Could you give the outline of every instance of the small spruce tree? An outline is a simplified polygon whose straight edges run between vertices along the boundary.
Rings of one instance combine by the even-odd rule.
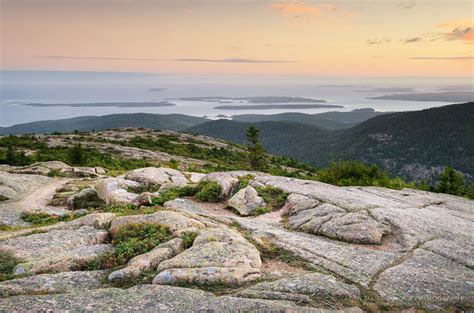
[[[248,149],[250,156],[250,165],[251,169],[256,170],[264,170],[264,157],[266,152],[262,146],[259,141],[259,130],[256,126],[251,126],[247,128],[246,133],[247,141],[249,142]]]

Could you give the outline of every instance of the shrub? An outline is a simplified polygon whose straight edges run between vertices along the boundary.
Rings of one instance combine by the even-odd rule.
[[[247,187],[250,181],[251,180],[255,178],[255,176],[250,174],[247,175],[238,177],[239,183],[238,190],[242,189]]]
[[[385,187],[395,189],[400,189],[406,187],[415,187],[414,185],[405,183],[401,178],[390,178],[387,173],[383,172],[376,164],[366,165],[362,163],[353,161],[340,161],[332,163],[328,168],[318,170],[317,180],[334,185],[341,186],[374,186]]]
[[[182,239],[185,250],[186,249],[190,248],[193,244],[194,241],[198,235],[198,232],[195,232],[189,231],[187,232],[183,232],[180,236],[181,240]]]
[[[195,196],[199,200],[205,202],[218,202],[222,200],[221,197],[222,189],[220,185],[216,182],[210,181],[201,181],[198,186],[198,190]]]
[[[159,209],[156,207],[150,207],[142,206],[138,208],[134,205],[130,204],[116,204],[118,205],[106,206],[97,208],[96,207],[94,211],[105,212],[115,213],[120,216],[132,215],[145,214],[150,214],[155,212]]]
[[[152,199],[152,205],[163,205],[165,202],[173,200],[179,197],[192,196],[196,194],[198,190],[197,186],[188,185],[180,188],[171,188],[162,192],[161,191],[159,196]]]
[[[72,214],[62,215],[63,216],[55,215],[50,215],[46,213],[42,212],[26,212],[22,214],[21,218],[26,222],[28,222],[36,226],[41,226],[53,224],[57,223],[61,221],[69,221],[75,218]]]
[[[156,224],[131,224],[121,228],[114,234],[114,238],[112,242],[115,246],[115,257],[117,264],[124,264],[134,256],[145,253],[151,250],[161,243],[168,241],[171,237],[170,231],[164,226]]]
[[[19,263],[20,263],[20,260],[19,260],[14,257],[8,252],[0,251],[0,281],[8,280],[13,278],[12,272],[14,267]]]
[[[264,199],[268,206],[265,211],[263,208],[260,211],[264,213],[270,212],[274,210],[280,209],[284,204],[289,194],[280,189],[272,186],[268,186],[266,187],[257,187],[256,189],[260,197]]]

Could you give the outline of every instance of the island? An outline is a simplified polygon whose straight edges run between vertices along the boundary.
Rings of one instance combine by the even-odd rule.
[[[23,105],[34,107],[166,107],[175,106],[176,104],[166,101],[159,102],[115,102],[93,103],[24,103]]]
[[[366,99],[387,100],[413,101],[443,102],[449,102],[453,103],[460,102],[474,102],[474,92],[470,91],[459,91],[455,92],[447,92],[425,93],[401,94],[396,94],[372,97]]]
[[[165,88],[151,88],[146,91],[151,92],[159,92],[164,91],[167,89]]]
[[[242,102],[258,104],[260,103],[264,104],[285,103],[323,103],[327,101],[323,100],[299,97],[277,96],[265,96],[243,97],[234,97],[212,96],[208,96],[204,97],[193,97],[175,98],[171,98],[167,100],[193,101],[201,101],[210,102],[225,103]]]
[[[217,106],[213,109],[224,110],[261,110],[282,109],[304,109],[327,108],[344,108],[340,105],[318,104],[266,104],[262,105],[235,105]]]
[[[358,90],[354,92],[397,92],[395,93],[402,92],[416,92],[413,88],[395,87],[384,87],[380,88],[375,88],[367,90]]]

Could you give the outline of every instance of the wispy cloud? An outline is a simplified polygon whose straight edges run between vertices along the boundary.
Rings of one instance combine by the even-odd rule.
[[[371,45],[378,45],[388,43],[392,42],[391,41],[389,38],[383,37],[385,38],[372,39],[368,39],[366,42],[366,44]]]
[[[411,9],[415,7],[416,5],[416,0],[399,0],[397,4],[397,7],[403,9]]]
[[[235,58],[212,59],[192,58],[164,59],[144,58],[134,58],[112,57],[95,57],[91,56],[87,57],[79,56],[36,56],[32,58],[43,59],[52,59],[85,60],[101,60],[124,61],[147,61],[151,62],[162,61],[192,62],[197,62],[220,63],[295,63],[294,61],[282,60],[271,60],[257,59]]]
[[[474,57],[472,56],[461,56],[443,57],[437,57],[427,56],[423,56],[421,57],[411,57],[408,59],[415,60],[474,60]]]
[[[412,37],[414,38],[410,38],[403,40],[403,42],[408,43],[413,43],[422,41],[422,38],[420,37]]]
[[[180,59],[175,59],[172,61],[185,62],[198,62],[219,63],[295,63],[294,61],[280,60],[270,60],[254,59],[236,58],[214,59],[189,58],[178,58]]]
[[[163,59],[145,58],[134,58],[114,57],[95,57],[87,56],[89,57],[77,56],[36,56],[32,58],[43,59],[66,59],[87,60],[104,60],[125,61],[163,61]]]
[[[318,5],[306,4],[302,1],[294,1],[280,2],[270,4],[271,9],[275,10],[283,16],[292,18],[309,17],[319,17],[326,13],[340,13],[345,16],[354,16],[358,13],[350,10],[349,10],[330,4],[320,4]]]
[[[474,42],[474,27],[458,27],[454,29],[451,32],[444,34],[445,39],[448,40],[460,40],[470,42]]]

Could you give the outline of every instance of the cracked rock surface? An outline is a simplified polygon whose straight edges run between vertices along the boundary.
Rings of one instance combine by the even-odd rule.
[[[408,189],[396,190],[374,187],[338,187],[317,182],[243,171],[202,174],[181,172],[177,170],[151,167],[130,171],[119,177],[89,177],[86,181],[75,178],[51,178],[39,175],[7,173],[0,168],[0,193],[9,199],[0,202],[0,221],[20,228],[0,231],[0,256],[15,259],[9,271],[0,275],[0,311],[102,311],[259,311],[332,312],[337,309],[352,313],[367,310],[428,310],[432,309],[469,311],[473,309],[474,289],[474,201],[454,196]],[[95,194],[109,206],[87,209],[87,215],[69,221],[34,228],[21,220],[21,212],[30,209],[48,209],[48,201],[66,184],[83,186],[66,195],[75,199]],[[222,188],[222,203],[204,203],[190,197],[172,199],[159,208],[137,199],[151,198],[158,194],[151,192],[140,194],[146,186],[161,190],[174,186],[194,184],[201,180],[216,181]],[[122,227],[147,224],[161,226],[169,232],[168,238],[136,254],[128,251],[147,238],[136,239],[119,249],[131,255],[120,265],[109,263],[120,247],[112,239]],[[269,186],[288,193],[284,206],[278,210],[256,216],[250,212],[262,204],[254,188]],[[112,204],[133,204],[137,206],[121,211],[112,211]],[[249,179],[248,187],[239,190],[239,176]],[[55,209],[67,211],[66,201],[58,201]],[[241,215],[236,215],[228,206],[241,210]]]

